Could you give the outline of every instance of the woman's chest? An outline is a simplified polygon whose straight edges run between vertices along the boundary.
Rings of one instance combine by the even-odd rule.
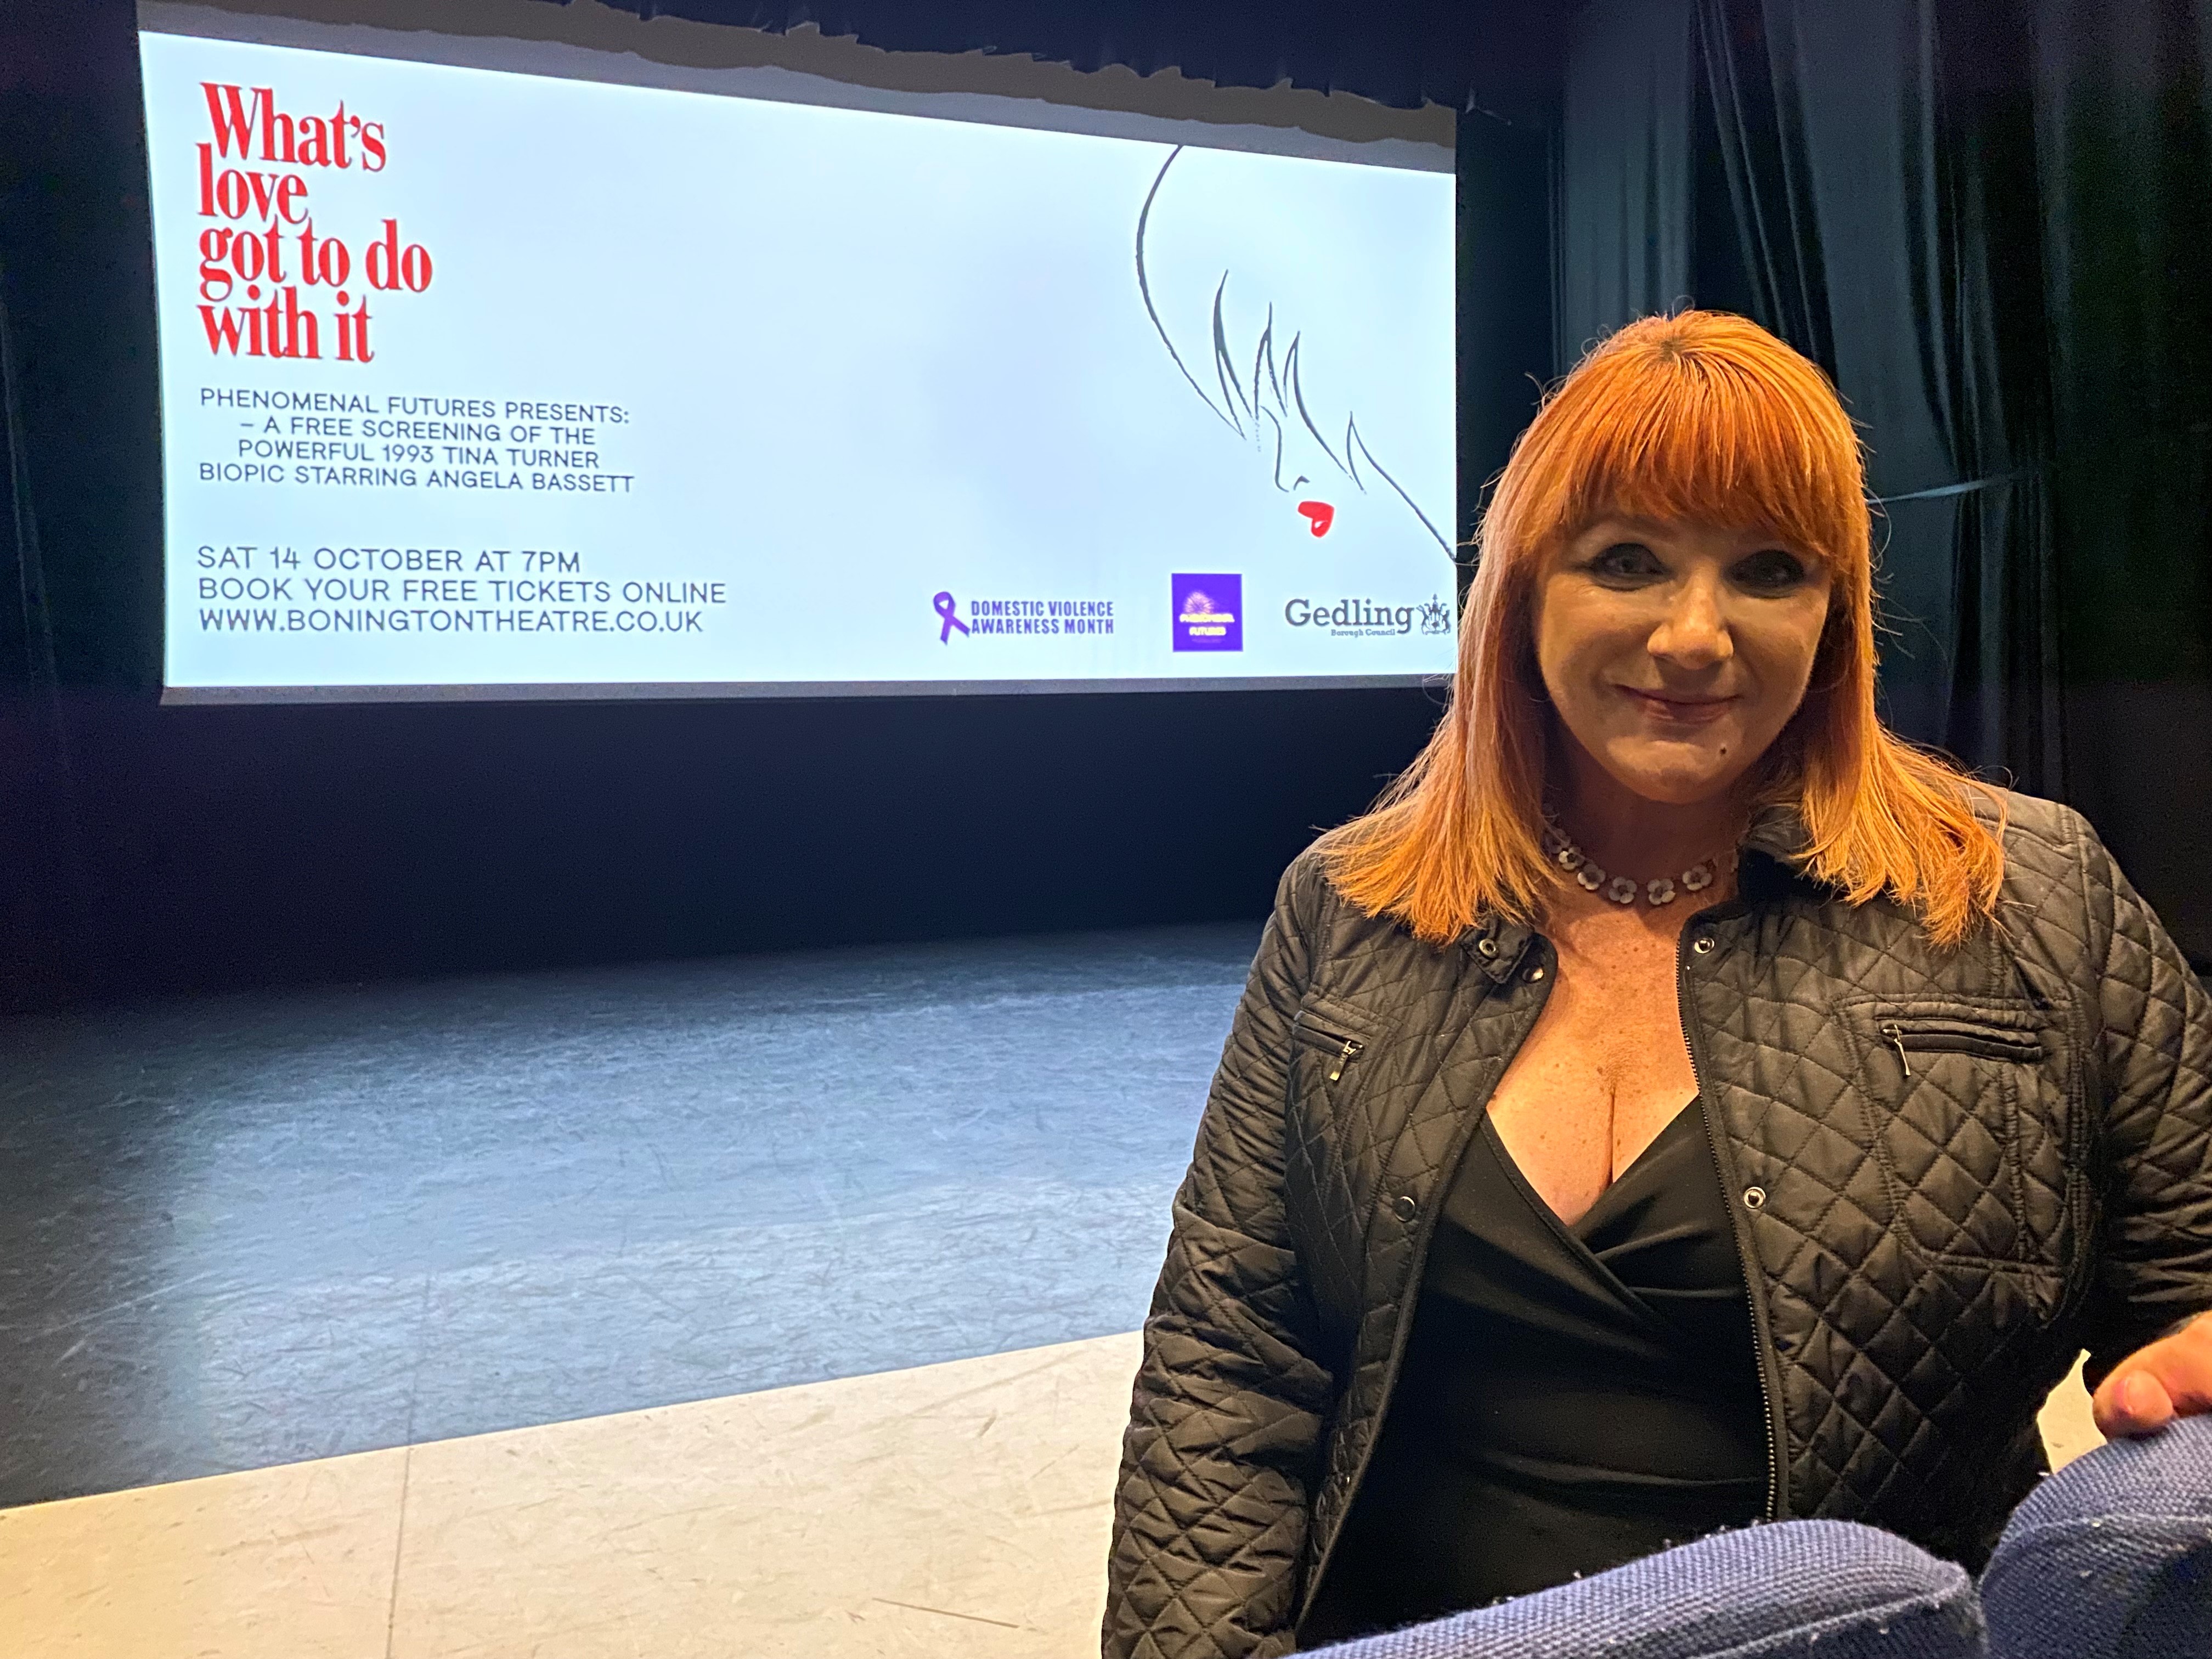
[[[1534,983],[1540,993],[1535,1018],[1501,1078],[1498,1104],[1516,1097],[1527,1087],[1566,1091],[1562,1108],[1590,1093],[1609,1097],[1650,1085],[1671,1086],[1690,1070],[1672,939],[1629,933],[1593,948],[1578,948],[1572,939],[1560,940],[1553,963]]]
[[[1502,1141],[1530,1186],[1562,1219],[1572,1224],[1640,1156],[1698,1091],[1696,1073],[1681,1024],[1671,947],[1653,950],[1637,939],[1625,949],[1599,957],[1576,952],[1564,941],[1552,989],[1527,1037],[1511,1057],[1490,1103],[1489,1115]]]
[[[1364,952],[1347,973],[1321,975],[1301,1013],[1290,1079],[1287,1188],[1294,1227],[1346,1313],[1393,1291],[1368,1277],[1368,1263],[1413,1264],[1471,1131],[1483,1118],[1577,1129],[1555,1206],[1570,1214],[1578,1181],[1589,1200],[1703,1089],[1730,1199],[1746,1209],[1757,1254],[1777,1265],[1805,1261],[1808,1244],[1834,1270],[1817,1301],[1853,1280],[1881,1284],[1876,1312],[1932,1285],[1982,1285],[1992,1273],[2027,1290],[2044,1316],[2080,1255],[2086,1138],[2081,1042],[2066,1011],[2033,1000],[2006,972],[1929,957],[1845,912],[1847,928],[1712,919],[1608,970],[1579,966],[1571,942],[1533,937],[1488,973]],[[1504,1137],[1525,1170],[1542,1162],[1509,1131]]]

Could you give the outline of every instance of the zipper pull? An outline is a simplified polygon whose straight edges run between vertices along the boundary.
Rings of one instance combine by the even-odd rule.
[[[1895,1021],[1883,1022],[1879,1030],[1897,1050],[1905,1075],[1908,1079],[1912,1076],[1902,1040],[1902,1029]]]
[[[1363,1051],[1364,1044],[1358,1039],[1347,1038],[1344,1042],[1328,1076],[1328,1081],[1334,1083],[1340,1079],[1346,1065]]]

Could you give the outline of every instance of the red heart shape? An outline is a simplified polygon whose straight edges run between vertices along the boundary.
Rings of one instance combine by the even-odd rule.
[[[1297,511],[1310,521],[1311,533],[1316,537],[1326,535],[1333,525],[1334,509],[1331,504],[1318,501],[1307,501],[1297,504]]]

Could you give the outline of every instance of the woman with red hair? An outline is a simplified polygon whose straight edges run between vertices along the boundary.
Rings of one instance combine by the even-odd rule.
[[[1451,705],[1425,751],[1373,811],[1325,836],[1286,872],[1209,1097],[1146,1328],[1117,1497],[1104,1640],[1109,1659],[1244,1659],[1414,1621],[1564,1582],[1722,1527],[1820,1516],[1876,1523],[1974,1567],[2045,1466],[2035,1413],[2084,1347],[2103,1431],[2143,1434],[2211,1403],[2212,1001],[2084,820],[2065,807],[1983,785],[1888,733],[1877,719],[1870,521],[1857,435],[1816,368],[1746,319],[1694,312],[1636,323],[1602,343],[1560,385],[1518,442],[1483,524]]]

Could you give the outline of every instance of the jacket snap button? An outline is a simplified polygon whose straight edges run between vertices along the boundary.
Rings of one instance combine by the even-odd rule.
[[[1479,954],[1486,958],[1494,958],[1498,953],[1499,948],[1494,939],[1485,937],[1478,940],[1475,947]]]
[[[1392,1207],[1395,1214],[1403,1222],[1411,1223],[1419,1212],[1416,1200],[1409,1194],[1401,1194],[1394,1200]]]
[[[1708,954],[1715,948],[1715,942],[1712,937],[1707,934],[1700,934],[1693,939],[1692,947],[1694,952],[1700,955]]]
[[[1747,1208],[1754,1211],[1762,1210],[1766,1201],[1767,1196],[1763,1188],[1754,1185],[1747,1188],[1742,1194],[1742,1201]]]

